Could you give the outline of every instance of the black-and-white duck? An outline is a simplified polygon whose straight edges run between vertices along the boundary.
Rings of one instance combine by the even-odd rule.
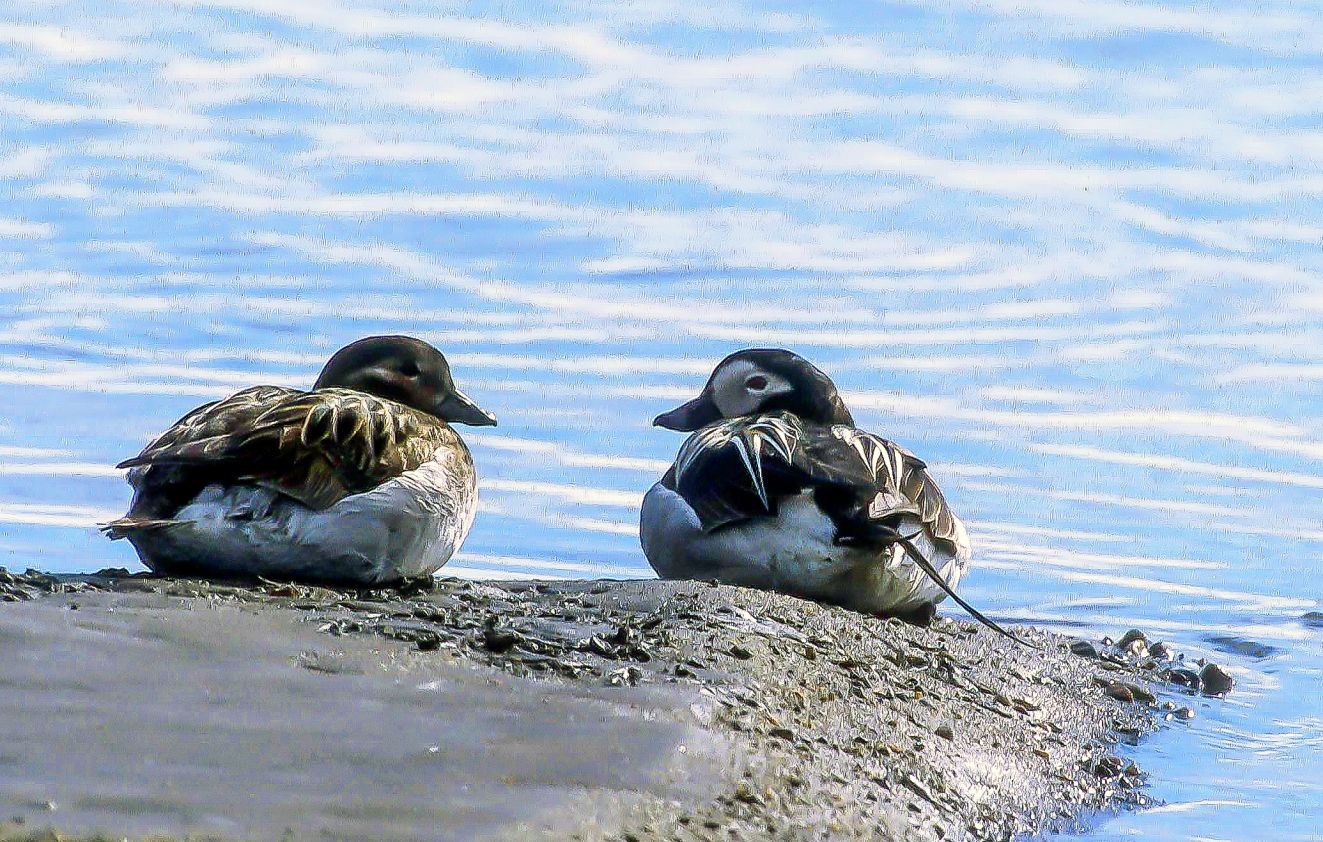
[[[903,616],[922,622],[931,619],[937,603],[949,594],[981,620],[953,591],[970,564],[971,548],[966,528],[950,508],[922,461],[900,445],[859,429],[829,376],[805,359],[784,349],[745,349],[718,363],[700,396],[656,418],[655,426],[691,433],[668,473],[644,496],[640,532],[644,552],[654,570],[664,578],[708,579],[789,593],[874,614]]]
[[[128,538],[150,570],[170,575],[251,576],[372,586],[430,574],[445,564],[467,536],[477,508],[477,482],[470,451],[450,424],[495,425],[497,420],[456,388],[444,356],[428,343],[405,336],[375,336],[356,341],[332,355],[310,392],[278,386],[256,386],[193,410],[154,440],[139,455],[120,464],[136,492],[128,514],[102,527],[109,538]]]

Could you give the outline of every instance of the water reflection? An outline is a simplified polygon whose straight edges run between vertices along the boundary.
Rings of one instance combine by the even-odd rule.
[[[1188,733],[1166,734],[1137,750],[1167,808],[1108,821],[1092,839],[1311,838],[1322,803],[1317,680],[1323,670],[1313,577],[1323,542],[1323,356],[1318,99],[1317,13],[1285,2],[1190,10],[1177,4],[885,3],[870,17],[833,4],[745,7],[733,2],[483,7],[358,0],[334,5],[243,0],[105,4],[12,3],[0,19],[0,399],[0,550],[7,565],[83,570],[134,564],[128,547],[103,542],[94,525],[120,513],[129,495],[111,467],[192,406],[256,382],[307,386],[331,351],[366,332],[413,332],[447,351],[462,387],[502,417],[501,428],[469,435],[484,480],[482,516],[452,570],[473,576],[645,576],[632,509],[673,457],[679,438],[648,426],[654,414],[695,393],[715,361],[740,345],[791,345],[834,374],[861,423],[919,451],[972,527],[980,558],[964,589],[992,613],[1099,635],[1138,626],[1191,653],[1228,661],[1242,684],[1229,701],[1202,703]]]

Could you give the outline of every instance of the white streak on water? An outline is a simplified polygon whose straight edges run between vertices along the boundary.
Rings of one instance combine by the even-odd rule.
[[[542,482],[496,479],[485,479],[480,484],[481,490],[486,491],[527,495],[533,498],[553,498],[575,504],[626,508],[637,510],[642,502],[642,493]]]
[[[1217,464],[1164,455],[1111,451],[1087,446],[1042,444],[1031,446],[1033,451],[1044,454],[1112,464],[1144,467],[1179,472],[1309,488],[1323,488],[1323,475],[1319,475]]]
[[[91,529],[102,523],[121,516],[121,511],[101,507],[61,504],[35,504],[0,501],[0,523],[19,524],[38,526],[70,527]]]

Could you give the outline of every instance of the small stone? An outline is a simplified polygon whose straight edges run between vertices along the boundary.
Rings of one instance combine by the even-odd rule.
[[[1034,748],[1033,753],[1037,756],[1045,760],[1050,759],[1050,754],[1047,750],[1040,748]]]
[[[1192,670],[1181,668],[1168,671],[1164,675],[1167,681],[1197,691],[1201,685],[1201,680],[1200,675]]]
[[[772,737],[788,741],[794,740],[795,733],[792,729],[785,727],[777,727],[771,729],[768,733]]]
[[[756,793],[746,781],[741,781],[737,786],[734,795],[735,799],[744,803],[751,804],[760,804],[762,801],[761,797]]]
[[[1145,633],[1137,629],[1129,629],[1117,643],[1118,648],[1124,649],[1131,645],[1135,641],[1147,642],[1147,637]]]
[[[935,730],[936,735],[947,740],[954,740],[954,733],[952,727],[948,724],[943,724],[938,726]]]
[[[1133,699],[1148,704],[1156,703],[1156,697],[1151,692],[1137,684],[1126,682],[1123,686],[1129,690]]]
[[[1149,657],[1150,652],[1144,640],[1134,640],[1122,648],[1130,655],[1139,659],[1144,659]]]
[[[1077,656],[1093,659],[1097,659],[1099,654],[1096,648],[1091,642],[1083,640],[1075,640],[1070,645],[1070,651]]]
[[[1156,660],[1170,660],[1172,656],[1172,652],[1169,646],[1163,642],[1157,642],[1149,646],[1148,652],[1150,657]]]
[[[1111,778],[1119,776],[1125,768],[1126,764],[1122,759],[1115,756],[1105,756],[1096,762],[1092,770],[1094,775],[1101,778]]]
[[[1187,721],[1191,720],[1196,717],[1196,712],[1191,708],[1187,706],[1176,709],[1173,714],[1176,718]]]
[[[1203,667],[1199,674],[1202,685],[1202,691],[1204,695],[1213,696],[1221,696],[1231,691],[1235,683],[1234,678],[1222,667],[1212,662]]]
[[[1114,699],[1128,703],[1135,701],[1135,697],[1129,686],[1118,682],[1114,682],[1107,684],[1104,688],[1104,694]]]
[[[747,648],[739,644],[734,644],[729,648],[728,653],[734,657],[741,660],[747,660],[753,657],[753,652]]]
[[[483,643],[487,650],[498,654],[506,652],[518,643],[521,638],[517,633],[497,628],[487,628],[484,632]]]

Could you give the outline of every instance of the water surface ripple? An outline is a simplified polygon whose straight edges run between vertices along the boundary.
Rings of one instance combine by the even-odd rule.
[[[918,450],[971,523],[979,562],[964,591],[989,613],[1096,635],[1136,626],[1230,665],[1241,684],[1230,700],[1201,705],[1188,733],[1168,733],[1135,750],[1165,807],[1105,821],[1085,835],[1092,840],[1320,840],[1323,808],[1323,646],[1315,572],[1323,538],[1323,223],[1323,57],[1318,6],[1274,0],[1209,4],[973,0],[745,6],[728,0],[482,4],[200,0],[106,3],[14,0],[0,14],[0,561],[10,566],[79,571],[134,563],[129,546],[105,544],[92,525],[122,512],[129,493],[111,466],[192,405],[258,381],[308,385],[331,350],[365,333],[406,330],[435,342],[452,357],[462,387],[502,417],[499,429],[469,434],[484,480],[482,517],[450,571],[475,576],[648,576],[634,533],[637,501],[680,444],[648,419],[695,390],[715,360],[741,345],[785,345],[811,356],[836,376],[861,422]]]

